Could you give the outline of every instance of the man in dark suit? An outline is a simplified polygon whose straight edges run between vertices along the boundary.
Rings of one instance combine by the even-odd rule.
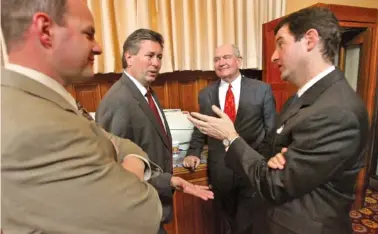
[[[179,189],[186,193],[194,195],[206,200],[213,197],[213,193],[208,191],[208,187],[194,185],[180,178],[172,175],[172,141],[169,127],[158,100],[150,86],[157,76],[161,67],[162,54],[163,50],[163,38],[159,33],[146,29],[138,29],[129,36],[126,40],[123,47],[124,54],[122,62],[125,69],[123,75],[110,89],[101,102],[96,114],[96,120],[105,130],[114,134],[120,137],[130,139],[142,148],[149,156],[152,161],[159,166],[163,172],[159,175],[148,180],[157,190],[163,205],[163,213],[162,224],[167,222],[171,221],[172,211],[173,188]],[[166,233],[162,225],[161,225],[159,233]]]
[[[213,110],[221,117],[217,118],[194,113],[190,118],[203,133],[225,141],[228,146],[225,158],[226,165],[241,176],[247,176],[260,195],[273,204],[268,213],[268,225],[270,233],[279,234],[319,234],[352,233],[351,223],[348,215],[354,198],[354,186],[357,175],[363,164],[368,132],[368,118],[366,109],[362,101],[347,82],[342,72],[332,65],[340,40],[340,28],[337,20],[331,11],[325,8],[308,8],[294,13],[283,19],[275,29],[276,41],[276,49],[271,60],[276,63],[280,69],[282,78],[297,86],[298,90],[296,96],[289,100],[279,118],[279,124],[275,134],[274,147],[276,155],[267,164],[267,160],[252,148],[247,143],[236,131],[230,118],[213,105]]]
[[[273,130],[275,122],[275,101],[270,86],[260,81],[244,77],[239,70],[242,61],[239,50],[235,45],[230,44],[226,44],[217,48],[214,57],[214,68],[216,73],[220,80],[202,90],[199,95],[199,99],[200,113],[208,115],[214,115],[211,106],[215,105],[219,107],[232,118],[236,129],[240,136],[253,148],[257,150],[262,149],[262,142]],[[209,181],[215,193],[215,200],[220,210],[224,215],[231,231],[236,234],[249,233],[259,233],[256,228],[258,223],[263,223],[258,217],[263,217],[263,207],[261,206],[262,200],[255,197],[252,188],[247,179],[238,176],[234,172],[227,168],[224,162],[225,148],[220,140],[208,136],[207,141],[209,150],[207,159],[209,174]],[[194,168],[199,165],[200,157],[207,136],[195,128],[192,137],[187,155],[184,161],[185,166]]]

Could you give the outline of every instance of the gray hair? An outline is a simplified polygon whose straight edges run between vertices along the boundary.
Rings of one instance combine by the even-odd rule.
[[[233,51],[234,55],[238,58],[242,58],[242,56],[241,56],[239,48],[234,44],[231,44]]]
[[[127,68],[127,62],[125,56],[125,52],[128,52],[134,55],[138,53],[140,49],[140,42],[146,40],[157,42],[158,42],[163,49],[164,45],[164,40],[162,35],[157,32],[147,29],[138,29],[128,36],[128,37],[125,41],[123,46],[122,63],[123,68]]]
[[[10,44],[12,43],[21,41],[25,32],[26,32],[32,21],[33,15],[39,12],[43,12],[49,15],[53,21],[59,25],[63,25],[64,23],[63,17],[67,10],[67,0],[2,0],[1,3],[1,26],[3,33],[4,38],[7,49],[10,50]]]

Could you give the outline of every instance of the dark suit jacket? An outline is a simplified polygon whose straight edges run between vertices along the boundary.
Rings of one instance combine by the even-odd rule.
[[[154,114],[151,110],[145,98],[137,87],[129,77],[123,74],[121,78],[113,85],[101,101],[96,113],[96,121],[106,130],[120,137],[130,139],[138,145],[147,153],[151,160],[162,168],[163,173],[149,180],[149,181],[157,190],[163,205],[163,222],[169,221],[172,214],[172,189],[170,185],[170,181],[172,176],[172,158],[171,149],[172,145],[169,127],[163,112],[163,119],[168,134],[168,138],[165,136]],[[153,96],[161,112],[160,104],[156,96]]]
[[[286,106],[279,119],[279,128],[283,131],[278,131],[275,138],[275,153],[279,152],[283,146],[289,148],[285,154],[286,162],[284,170],[276,170],[268,169],[265,159],[248,145],[241,137],[235,140],[228,150],[225,159],[227,166],[238,173],[249,177],[250,181],[258,190],[262,196],[275,205],[271,208],[268,221],[271,233],[284,234],[292,233],[299,234],[319,234],[352,233],[350,220],[348,216],[354,196],[354,187],[357,175],[362,166],[364,161],[363,157],[368,133],[368,118],[366,109],[362,101],[348,84],[342,72],[336,69],[318,82],[305,92],[294,105]]]
[[[275,101],[270,86],[260,81],[247,78],[242,75],[241,84],[240,99],[235,122],[235,128],[242,138],[253,148],[258,149],[263,139],[274,129],[276,112],[275,109]],[[222,142],[216,139],[210,137],[207,139],[209,148],[208,157],[209,181],[219,192],[227,193],[233,186],[233,172],[225,166],[224,161],[225,150]],[[219,101],[219,91],[220,79],[219,81],[201,90],[198,99],[200,107],[200,112],[207,115],[215,115],[211,108],[212,105],[220,106]],[[203,134],[195,127],[192,137],[187,155],[194,155],[199,157],[205,143],[206,135]]]

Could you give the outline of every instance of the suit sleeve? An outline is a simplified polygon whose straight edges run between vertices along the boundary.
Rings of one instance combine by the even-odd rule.
[[[296,126],[292,132],[293,140],[285,154],[286,163],[284,170],[269,169],[264,157],[248,146],[244,140],[239,138],[232,143],[225,157],[226,165],[240,175],[248,177],[253,186],[256,187],[262,196],[273,203],[280,204],[302,196],[311,191],[320,185],[326,183],[336,174],[344,170],[349,160],[357,160],[357,156],[362,154],[358,146],[361,145],[361,138],[360,125],[356,117],[353,113],[335,108],[321,110],[315,115],[313,115]]]
[[[266,134],[266,135],[270,135],[273,131],[275,127],[276,113],[276,105],[272,90],[270,86],[268,84],[267,90],[265,94],[264,101],[264,108],[263,106],[264,112],[263,110],[264,116],[264,127]]]
[[[132,128],[131,117],[128,111],[127,112],[128,108],[122,105],[113,108],[112,109],[108,108],[104,110],[99,109],[98,114],[96,112],[96,121],[107,131],[119,137],[129,139],[134,142],[138,143],[140,139],[136,139],[133,137],[141,134],[134,134],[135,128]],[[168,197],[172,197],[172,189],[170,183],[172,175],[169,173],[163,173],[161,168],[157,164],[153,163],[153,167],[152,176],[148,181],[158,192],[160,196]],[[140,136],[143,137],[149,137],[147,136]]]
[[[202,133],[201,133],[195,126],[192,134],[190,143],[186,156],[197,156],[199,159],[202,152],[204,145],[205,145],[206,135]],[[201,94],[200,94],[198,98],[198,102],[200,107],[200,113],[205,114],[205,107],[204,99]]]
[[[265,136],[261,142],[258,146],[258,151],[262,154],[267,158],[271,157],[273,140],[275,132],[274,131],[276,127],[276,117],[277,119],[276,106],[275,100],[271,87],[267,84],[267,89],[264,96],[263,105],[263,122],[264,126]]]
[[[25,130],[27,134],[19,133],[17,144],[22,151],[25,147],[31,149],[34,155],[39,157],[31,157],[23,159],[22,167],[13,165],[20,169],[16,172],[19,176],[14,177],[13,186],[8,188],[21,197],[22,188],[28,187],[28,196],[23,196],[19,201],[26,204],[18,206],[29,207],[24,211],[25,217],[35,217],[29,220],[34,229],[54,233],[58,232],[71,233],[94,233],[98,232],[109,233],[157,233],[162,215],[162,207],[156,190],[146,182],[142,181],[133,174],[123,169],[121,165],[115,161],[114,150],[111,143],[96,125],[87,121],[59,121],[60,125],[48,120]],[[38,147],[32,147],[30,139],[35,139],[31,142]],[[55,225],[63,222],[68,225]],[[15,188],[19,183],[19,190]]]

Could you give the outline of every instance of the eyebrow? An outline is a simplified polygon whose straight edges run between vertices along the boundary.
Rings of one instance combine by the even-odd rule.
[[[89,33],[94,35],[95,33],[95,28],[93,26],[89,26],[85,28],[81,31]]]
[[[279,36],[275,41],[276,43],[280,40],[284,38],[281,36]]]

